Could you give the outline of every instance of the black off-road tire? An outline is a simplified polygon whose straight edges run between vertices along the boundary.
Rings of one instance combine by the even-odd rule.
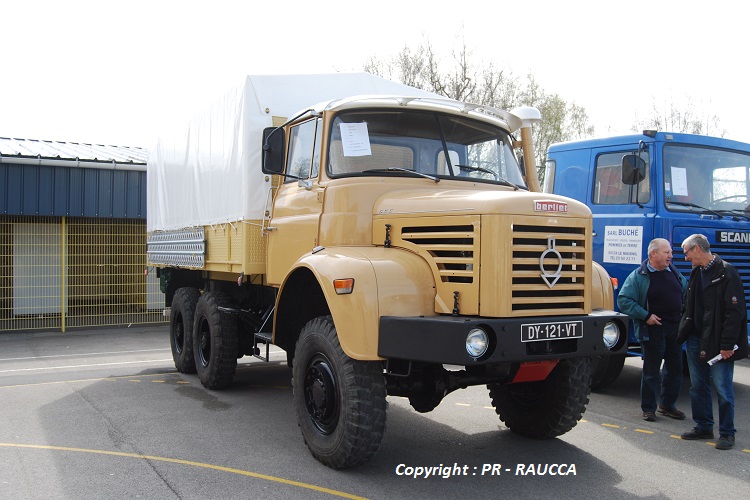
[[[198,301],[195,313],[193,329],[193,344],[195,364],[199,378],[203,386],[209,389],[220,389],[228,386],[232,381],[236,370],[237,362],[238,343],[237,320],[233,315],[219,311],[219,307],[231,307],[231,301],[226,295],[220,292],[207,292],[202,295]]]
[[[590,378],[591,360],[587,357],[562,359],[544,381],[510,384],[494,384],[488,385],[492,402],[499,417],[512,432],[527,437],[537,439],[550,439],[566,433],[575,426],[585,410],[590,390]]]
[[[195,288],[184,287],[177,290],[172,301],[170,312],[170,326],[169,330],[171,350],[176,369],[182,373],[195,373],[196,369],[193,350],[193,326],[195,310],[201,293]]]
[[[381,362],[350,359],[341,348],[331,315],[310,320],[303,328],[296,346],[292,375],[294,400],[299,426],[309,450],[316,459],[325,465],[337,469],[354,467],[371,459],[378,450],[385,431],[387,406],[385,381]]]
[[[614,382],[618,378],[622,371],[624,366],[626,355],[615,355],[613,356],[597,356],[592,359],[592,376],[591,389],[595,391],[602,389]]]

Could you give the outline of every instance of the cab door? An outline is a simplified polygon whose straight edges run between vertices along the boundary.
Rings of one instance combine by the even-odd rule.
[[[323,189],[319,184],[321,133],[321,119],[313,118],[290,127],[287,156],[286,175],[274,198],[273,208],[268,230],[267,273],[266,277],[268,284],[279,285],[285,278],[293,264],[303,255],[310,252],[318,243],[318,233],[320,216],[322,211]]]
[[[638,153],[639,144],[621,145],[593,149],[591,157],[594,172],[588,205],[593,213],[594,243],[594,260],[602,264],[611,276],[617,278],[620,284],[646,257],[648,244],[654,236],[654,215],[655,197],[652,192],[654,170],[651,164],[649,150],[640,151],[640,156],[645,160],[646,166],[645,178],[637,184],[629,185],[622,182],[622,159],[624,155]]]

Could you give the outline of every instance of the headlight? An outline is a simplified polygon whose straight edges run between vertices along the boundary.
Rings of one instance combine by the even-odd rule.
[[[479,358],[486,353],[489,345],[489,338],[487,333],[483,330],[479,328],[474,328],[468,333],[466,340],[466,349],[469,355],[475,358]]]
[[[603,330],[603,341],[605,345],[608,349],[613,349],[618,343],[620,336],[620,331],[618,327],[615,323],[611,322],[607,322]]]

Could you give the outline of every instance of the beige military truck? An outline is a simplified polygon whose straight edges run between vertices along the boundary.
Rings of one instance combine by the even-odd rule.
[[[248,354],[267,360],[271,343],[286,351],[299,427],[314,458],[335,469],[356,466],[374,457],[386,429],[387,396],[404,396],[418,412],[430,412],[453,390],[484,384],[499,417],[513,432],[533,438],[553,438],[574,428],[588,402],[591,356],[623,355],[627,337],[625,317],[613,312],[613,288],[605,271],[591,261],[592,214],[583,203],[539,191],[533,167],[525,173],[515,154],[522,145],[525,158],[533,158],[530,128],[539,115],[533,108],[511,112],[442,98],[366,74],[251,76],[245,82],[172,136],[160,140],[148,163],[148,262],[157,268],[170,316],[170,340],[176,368],[183,373],[196,372],[205,388],[220,389],[232,383],[238,359]]]

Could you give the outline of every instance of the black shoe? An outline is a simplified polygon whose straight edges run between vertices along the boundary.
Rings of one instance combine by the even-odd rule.
[[[734,446],[735,442],[735,437],[727,435],[721,435],[719,439],[718,439],[716,443],[715,448],[721,450],[726,450],[730,449]]]
[[[643,413],[643,419],[646,421],[652,422],[656,420],[655,415],[655,413],[651,411],[646,411],[644,412]]]
[[[688,432],[682,434],[681,438],[685,440],[713,439],[714,435],[712,430],[706,430],[696,427]]]
[[[674,419],[680,420],[684,420],[686,417],[685,413],[681,411],[676,408],[668,409],[661,407],[660,406],[658,410],[659,414],[667,416]]]

